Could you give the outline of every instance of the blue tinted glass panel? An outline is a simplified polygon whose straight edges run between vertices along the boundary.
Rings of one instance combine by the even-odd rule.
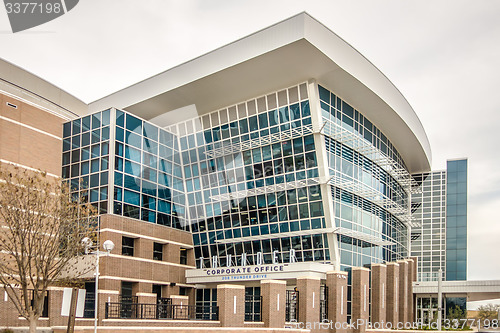
[[[126,116],[126,129],[130,131],[134,132],[138,134],[142,134],[142,121],[139,119],[135,117],[128,114]]]

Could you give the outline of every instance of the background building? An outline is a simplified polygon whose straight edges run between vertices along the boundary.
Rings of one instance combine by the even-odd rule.
[[[412,228],[411,255],[420,257],[420,264],[418,268],[418,281],[436,281],[439,268],[443,270],[443,279],[451,281],[467,279],[467,158],[447,161],[447,170],[412,175],[419,185],[412,195],[412,215],[421,224],[420,228]]]
[[[439,270],[442,270],[442,279],[448,281],[465,281],[467,276],[467,158],[447,161],[447,170],[412,175],[418,184],[411,197],[412,215],[421,225],[417,228],[412,228],[411,255],[419,258],[417,280],[423,282],[438,280]],[[426,320],[435,318],[437,311],[437,295],[421,295],[416,298],[417,317]],[[466,311],[467,293],[455,293],[445,296],[446,313],[457,305]]]

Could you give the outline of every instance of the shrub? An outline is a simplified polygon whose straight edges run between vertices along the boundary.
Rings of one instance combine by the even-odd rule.
[[[14,332],[13,330],[8,328],[5,328],[1,330],[0,333],[14,333]]]

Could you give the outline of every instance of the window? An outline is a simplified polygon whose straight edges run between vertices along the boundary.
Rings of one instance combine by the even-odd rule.
[[[94,318],[95,316],[95,282],[85,282],[85,286],[86,294],[84,308],[84,318]]]
[[[180,251],[180,264],[185,265],[187,265],[187,249],[181,248]]]
[[[122,238],[122,255],[130,256],[134,256],[134,242],[135,240],[136,239],[124,236]]]
[[[48,303],[49,298],[48,291],[46,291],[43,300],[43,308],[42,313],[40,317],[43,318],[48,318],[49,316],[49,311],[48,306],[49,308],[49,301]],[[34,292],[33,290],[29,290],[29,294],[31,307],[35,306],[34,305]]]
[[[158,304],[162,296],[162,286],[160,285],[153,284],[152,289],[152,293],[155,294],[156,294],[157,302]]]
[[[154,242],[156,243],[153,243],[153,260],[163,261],[163,244]]]
[[[125,303],[137,303],[138,299],[136,298],[138,297],[133,295],[134,291],[133,292],[134,283],[132,282],[125,281],[121,281],[121,287],[120,302]],[[130,308],[128,309],[124,309],[130,311],[131,311]],[[130,317],[125,317],[127,318],[131,317],[129,316]]]

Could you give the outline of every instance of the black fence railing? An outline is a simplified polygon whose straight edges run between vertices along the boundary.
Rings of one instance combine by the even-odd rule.
[[[170,304],[172,303],[172,299],[170,298],[158,298],[157,301],[158,304]]]
[[[325,285],[321,285],[320,290],[320,322],[327,321],[328,319],[328,287]]]
[[[258,322],[262,320],[262,296],[245,295],[245,321],[256,322]]]
[[[91,292],[87,290],[86,293],[85,301],[84,306],[84,318],[94,318],[95,316],[95,292]]]
[[[152,319],[189,320],[218,320],[218,306],[199,306],[162,304],[146,304],[121,302],[119,303],[106,303],[105,312],[106,319]]]
[[[287,322],[298,321],[299,297],[299,292],[297,291],[291,290],[287,290],[286,293],[286,310],[285,317],[286,315],[285,321]]]
[[[119,302],[122,303],[138,303],[138,296],[126,296],[120,295],[119,298]]]

